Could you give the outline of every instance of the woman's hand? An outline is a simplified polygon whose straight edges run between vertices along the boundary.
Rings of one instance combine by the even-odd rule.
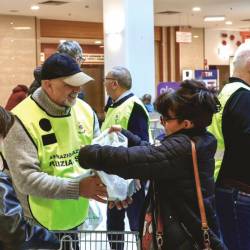
[[[110,133],[115,132],[121,132],[122,128],[120,125],[112,125],[109,130],[108,132]]]
[[[127,208],[133,201],[134,200],[130,197],[127,197],[125,200],[121,201],[109,201],[108,204],[108,208],[111,209],[114,207],[115,207],[119,210]]]

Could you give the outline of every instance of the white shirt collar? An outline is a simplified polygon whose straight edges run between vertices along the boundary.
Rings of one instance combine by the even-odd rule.
[[[126,91],[116,99],[113,103],[116,103],[117,102],[126,96],[132,93],[130,92],[132,91],[128,90]]]

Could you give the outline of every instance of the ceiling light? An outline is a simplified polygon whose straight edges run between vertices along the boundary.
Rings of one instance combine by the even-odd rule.
[[[193,6],[192,11],[196,12],[201,11],[201,8],[197,6],[195,7],[194,8]]]
[[[222,21],[226,20],[225,19],[225,17],[223,16],[206,16],[208,17],[204,17],[204,21],[207,22]]]
[[[32,27],[24,26],[17,26],[12,28],[15,30],[30,30],[31,28]]]
[[[102,41],[101,40],[97,40],[93,43],[98,44],[102,44]]]
[[[198,35],[194,35],[193,38],[199,38],[199,36]]]
[[[39,10],[40,8],[38,5],[34,5],[29,8],[32,10]]]
[[[232,21],[226,21],[225,24],[228,25],[232,25]]]

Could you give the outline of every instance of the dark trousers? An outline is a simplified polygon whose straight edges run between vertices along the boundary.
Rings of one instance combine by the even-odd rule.
[[[229,250],[250,250],[250,194],[243,193],[236,189],[232,188],[221,188],[217,187],[216,190],[216,203],[217,211],[221,228],[223,238],[225,243]]]
[[[115,207],[111,209],[107,208],[107,230],[110,231],[124,231],[125,227],[124,218],[125,220],[125,212],[127,212],[127,216],[129,221],[130,229],[132,231],[139,231],[139,220],[144,203],[145,199],[145,185],[141,183],[142,188],[132,196],[133,202],[127,209],[125,209],[119,210]],[[110,242],[110,246],[112,250],[122,250],[124,247],[124,235],[122,234],[110,234],[109,233],[108,238]]]

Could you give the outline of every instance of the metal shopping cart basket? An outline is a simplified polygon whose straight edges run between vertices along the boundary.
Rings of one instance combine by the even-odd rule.
[[[140,244],[138,232],[130,232],[124,231],[126,232],[116,231],[93,231],[79,230],[70,231],[56,232],[60,241],[60,248],[57,250],[110,250],[114,249],[135,250],[140,250]]]

